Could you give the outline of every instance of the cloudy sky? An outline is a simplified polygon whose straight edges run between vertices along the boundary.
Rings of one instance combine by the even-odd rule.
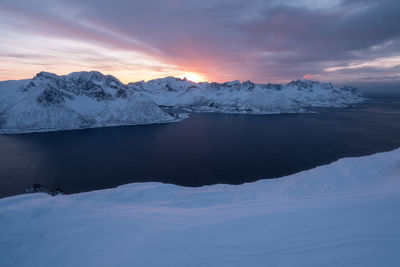
[[[114,75],[125,82],[169,76],[188,77],[194,80],[223,81],[238,79],[259,82],[281,82],[304,77],[318,80],[339,82],[354,81],[367,82],[400,81],[400,0],[319,0],[266,1],[250,0],[150,0],[145,1],[117,0],[0,0],[0,80],[27,78],[42,70],[63,74],[83,70],[95,70]]]

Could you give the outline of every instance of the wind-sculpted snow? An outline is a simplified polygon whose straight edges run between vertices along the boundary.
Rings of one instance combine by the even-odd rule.
[[[58,76],[51,73],[41,72],[30,80],[0,82],[0,133],[19,133],[87,128],[111,126],[166,122],[175,121],[174,117],[161,110],[155,103],[142,94],[123,84],[113,76],[106,76],[98,72],[78,72],[63,76]]]
[[[146,82],[142,82],[130,83],[129,86],[145,94],[160,106],[169,106],[177,108],[184,108],[191,111],[233,113],[258,114],[291,113],[295,113],[308,112],[311,107],[343,107],[363,102],[366,100],[356,88],[346,86],[341,88],[337,88],[330,83],[321,83],[308,80],[299,80],[291,82],[287,84],[256,84],[249,81],[241,83],[237,81],[222,83],[195,83],[187,80],[169,77],[153,80]]]
[[[188,188],[158,183],[141,183],[122,186],[118,188],[71,195],[61,195],[53,197],[43,193],[30,194],[0,199],[0,266],[231,266],[380,266],[391,267],[400,266],[400,149],[365,157],[342,159],[331,164],[278,179],[269,179],[241,185],[216,185],[197,188]]]

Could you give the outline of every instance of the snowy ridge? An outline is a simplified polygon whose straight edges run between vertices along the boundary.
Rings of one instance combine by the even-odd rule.
[[[400,266],[400,212],[400,149],[359,158],[348,158],[323,166],[278,179],[269,179],[241,185],[218,185],[195,188],[188,188],[158,183],[141,183],[122,186],[117,188],[78,194],[52,197],[42,193],[23,195],[0,199],[0,266],[11,266],[204,266]]]
[[[363,102],[366,100],[356,88],[347,86],[340,88],[335,87],[330,83],[321,83],[304,79],[291,82],[287,84],[256,84],[249,81],[243,82],[235,81],[223,83],[211,83],[205,82],[197,83],[182,79],[170,77],[143,82],[130,83],[128,85],[138,91],[142,92],[160,106],[169,106],[177,108],[184,108],[190,111],[255,114],[296,113],[308,112],[310,107],[343,107]]]
[[[170,122],[177,119],[162,110],[147,97],[123,84],[115,77],[97,72],[78,72],[63,76],[58,76],[52,73],[42,72],[30,80],[10,81],[0,82],[0,133],[19,133],[75,129],[122,125]]]

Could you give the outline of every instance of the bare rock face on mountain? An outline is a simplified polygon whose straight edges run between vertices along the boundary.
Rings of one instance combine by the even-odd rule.
[[[183,79],[179,79],[170,77],[153,80],[146,82],[139,82],[127,84],[131,87],[147,96],[160,106],[169,106],[177,108],[183,108],[191,111],[233,113],[258,114],[291,113],[307,112],[312,107],[343,107],[363,102],[366,100],[356,88],[346,86],[341,88],[337,88],[330,83],[322,83],[304,79],[295,81],[285,84],[256,84],[249,81],[243,82],[235,81],[223,83],[207,83],[209,82],[196,83]]]
[[[21,133],[43,131],[50,131],[124,125],[167,122],[174,121],[174,117],[163,111],[151,100],[142,94],[123,84],[115,77],[97,72],[78,72],[63,76],[59,76],[51,73],[41,72],[32,79],[26,80],[0,82],[0,133]]]

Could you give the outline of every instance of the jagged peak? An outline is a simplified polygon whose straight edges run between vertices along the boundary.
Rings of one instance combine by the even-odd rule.
[[[49,79],[53,80],[60,79],[68,79],[77,80],[81,79],[88,80],[103,80],[114,81],[120,84],[123,84],[117,78],[111,75],[105,75],[98,71],[84,71],[74,72],[64,75],[58,75],[54,73],[42,71],[38,73],[34,76],[33,80],[44,79]]]
[[[255,85],[252,81],[248,80],[242,83],[244,85]]]
[[[235,81],[229,81],[222,84],[224,86],[231,86],[229,87],[234,86],[240,86],[241,84],[242,83],[238,80],[233,80]]]
[[[75,72],[65,75],[59,75],[48,72],[39,72],[27,85],[22,88],[22,91],[39,91],[43,90],[43,94],[46,98],[40,98],[39,103],[55,103],[52,99],[59,99],[58,95],[54,91],[54,90],[62,92],[60,95],[61,97],[66,96],[69,98],[73,98],[74,96],[85,95],[93,98],[97,100],[108,100],[114,97],[119,97],[126,98],[128,95],[128,86],[119,81],[117,78],[111,75],[105,75],[97,71],[83,71],[79,72]]]
[[[292,81],[287,84],[288,86],[292,86],[304,88],[310,88],[317,84],[321,84],[317,81],[315,81],[307,79],[297,79],[299,80]]]
[[[166,76],[166,77],[154,79],[147,81],[147,83],[161,83],[178,82],[183,82],[194,83],[184,78],[179,78],[171,76]]]
[[[44,79],[53,79],[59,77],[58,75],[50,72],[40,71],[42,72],[37,73],[33,78],[34,80],[46,78]]]

